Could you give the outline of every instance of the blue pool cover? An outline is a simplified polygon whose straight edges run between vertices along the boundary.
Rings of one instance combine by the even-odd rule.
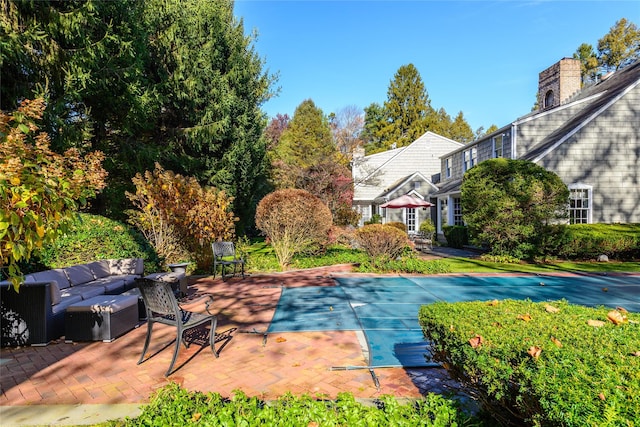
[[[629,311],[640,312],[640,275],[628,275],[514,276],[510,275],[494,276],[466,275],[460,276],[352,277],[336,278],[337,287],[314,287],[284,288],[267,333],[306,331],[349,330],[363,330],[369,350],[369,366],[374,367],[414,367],[433,366],[418,321],[419,306],[438,301],[458,302],[463,301],[487,301],[495,299],[529,299],[533,301],[552,301],[565,299],[571,303],[589,306],[623,307]]]

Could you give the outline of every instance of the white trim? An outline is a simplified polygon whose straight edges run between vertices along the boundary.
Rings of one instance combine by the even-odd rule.
[[[581,130],[588,124],[609,108],[612,105],[633,89],[640,84],[640,80],[639,80],[632,84],[631,84],[617,96],[609,101],[611,102],[604,105],[574,128],[542,153],[532,160],[536,164],[559,146],[565,142],[571,137]]]

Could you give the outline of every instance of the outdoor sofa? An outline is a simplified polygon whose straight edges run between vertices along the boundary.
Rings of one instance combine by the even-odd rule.
[[[24,282],[17,293],[9,282],[0,282],[0,302],[2,306],[2,346],[46,345],[51,341],[65,335],[65,312],[70,305],[102,295],[118,295],[136,287],[136,280],[143,276],[143,260],[138,258],[102,260],[61,268],[53,269],[26,275]]]

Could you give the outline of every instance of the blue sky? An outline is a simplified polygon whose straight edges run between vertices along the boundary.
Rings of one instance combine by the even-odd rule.
[[[270,73],[279,73],[280,94],[262,107],[271,118],[279,113],[293,116],[296,106],[310,98],[326,115],[352,105],[362,109],[374,102],[381,104],[386,100],[388,87],[399,67],[412,63],[420,73],[433,107],[444,108],[453,117],[461,110],[473,130],[493,124],[502,126],[529,112],[535,101],[539,72],[565,57],[571,57],[581,43],[590,43],[597,49],[597,43],[620,18],[625,18],[640,26],[640,1],[555,1],[550,0],[454,1],[370,1],[236,0],[234,14],[244,20],[245,32],[256,30],[259,34],[254,46]]]

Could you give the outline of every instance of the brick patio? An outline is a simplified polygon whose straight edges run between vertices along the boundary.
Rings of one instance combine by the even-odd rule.
[[[429,391],[440,392],[456,387],[441,369],[415,369],[387,368],[375,370],[380,386],[378,390],[368,369],[330,370],[336,366],[366,366],[367,362],[356,332],[315,332],[270,334],[265,345],[262,332],[266,330],[275,310],[282,286],[334,286],[331,275],[348,273],[351,267],[344,265],[310,270],[235,278],[224,281],[208,277],[191,279],[191,288],[215,294],[215,309],[220,314],[218,327],[220,356],[217,360],[207,346],[191,345],[189,349],[181,348],[176,364],[177,370],[168,378],[163,377],[172,357],[172,343],[174,330],[160,325],[155,327],[150,351],[153,357],[137,366],[146,331],[146,323],[112,342],[66,343],[61,339],[44,347],[4,349],[0,353],[1,405],[110,404],[147,402],[154,391],[171,381],[177,382],[189,390],[212,391],[227,396],[240,389],[248,395],[271,399],[286,393],[320,395],[334,399],[339,392],[351,392],[356,398],[375,398],[387,393],[400,398],[416,398]]]

